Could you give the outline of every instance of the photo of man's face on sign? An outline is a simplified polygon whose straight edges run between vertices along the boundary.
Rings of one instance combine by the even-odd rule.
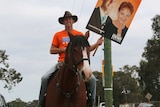
[[[136,12],[141,1],[142,0],[98,0],[98,1],[94,10],[92,14],[86,27],[88,29],[109,39],[120,44],[121,44],[125,36],[131,22]]]

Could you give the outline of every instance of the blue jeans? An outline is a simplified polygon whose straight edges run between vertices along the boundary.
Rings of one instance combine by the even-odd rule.
[[[45,96],[48,84],[48,81],[50,77],[55,71],[57,69],[57,65],[54,65],[51,69],[42,76],[41,81],[41,85],[39,97],[39,104],[42,105],[45,98]],[[90,89],[91,93],[91,97],[94,103],[95,103],[96,93],[96,80],[97,80],[95,76],[92,74],[88,82],[88,85]]]

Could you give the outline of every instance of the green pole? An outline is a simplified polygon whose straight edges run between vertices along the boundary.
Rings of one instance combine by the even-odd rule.
[[[112,107],[113,103],[112,105],[113,101],[113,91],[112,76],[112,61],[111,57],[112,59],[111,54],[111,40],[108,39],[104,37],[104,80],[105,84],[104,88],[105,100],[105,107]]]

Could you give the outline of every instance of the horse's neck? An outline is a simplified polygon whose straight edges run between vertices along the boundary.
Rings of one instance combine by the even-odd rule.
[[[62,70],[61,68],[59,76],[60,84],[61,84],[65,87],[68,87],[69,84],[72,84],[74,88],[75,85],[73,85],[78,83],[76,83],[78,79],[77,80],[78,74],[76,72],[67,67],[62,67]]]

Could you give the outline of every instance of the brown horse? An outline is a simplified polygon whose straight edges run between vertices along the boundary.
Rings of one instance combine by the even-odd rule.
[[[70,42],[66,50],[66,55],[65,60],[62,66],[56,73],[52,79],[50,81],[47,89],[46,102],[46,107],[86,107],[86,90],[85,83],[83,77],[85,76],[86,79],[90,79],[89,78],[91,74],[91,69],[89,64],[90,58],[89,59],[90,50],[90,46],[87,40],[84,36],[74,36],[74,37],[70,35]]]

